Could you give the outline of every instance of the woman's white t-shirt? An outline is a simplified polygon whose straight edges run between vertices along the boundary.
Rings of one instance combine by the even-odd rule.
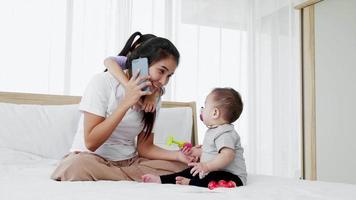
[[[94,76],[88,85],[82,98],[79,106],[79,110],[88,112],[105,118],[109,116],[113,113],[124,96],[125,90],[123,86],[109,73],[101,73]],[[94,153],[95,153],[109,160],[117,161],[120,160],[125,160],[133,157],[137,155],[136,146],[136,137],[142,130],[144,125],[142,121],[143,113],[142,111],[136,111],[130,108],[125,115],[119,124],[114,130],[112,134]],[[80,151],[90,151],[85,147],[84,140],[84,131],[83,114],[82,114],[71,151],[79,150]],[[159,109],[159,102],[157,105],[157,112]]]

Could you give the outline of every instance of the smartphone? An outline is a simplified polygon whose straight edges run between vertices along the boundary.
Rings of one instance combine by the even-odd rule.
[[[131,75],[135,74],[139,69],[139,76],[148,76],[148,59],[144,57],[145,58],[140,58],[132,60],[132,70]],[[149,87],[145,87],[144,89],[143,87],[143,91],[150,91]]]

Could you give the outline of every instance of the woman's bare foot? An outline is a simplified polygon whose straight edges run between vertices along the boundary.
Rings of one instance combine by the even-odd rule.
[[[148,183],[161,183],[161,181],[159,176],[151,175],[153,174],[146,174],[142,176],[142,178],[143,182]]]
[[[176,184],[185,185],[189,185],[190,181],[190,179],[184,177],[178,176],[176,178]]]

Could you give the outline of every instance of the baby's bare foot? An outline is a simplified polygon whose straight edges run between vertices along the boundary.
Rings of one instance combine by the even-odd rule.
[[[190,181],[190,179],[184,177],[178,176],[176,178],[176,184],[185,185],[189,185]]]
[[[143,182],[148,183],[161,183],[161,181],[159,176],[151,175],[153,174],[146,174],[142,176],[142,178]]]

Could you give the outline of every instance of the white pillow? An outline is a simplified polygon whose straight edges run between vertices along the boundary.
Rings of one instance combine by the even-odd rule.
[[[64,156],[68,152],[73,140],[77,127],[80,114],[78,109],[78,105],[26,105],[20,104],[0,103],[0,120],[1,124],[0,129],[0,147],[10,148],[39,155],[47,158],[58,159]]]
[[[173,136],[175,140],[187,142],[191,142],[191,137],[193,124],[193,120],[192,111],[191,107],[178,107],[176,108],[161,108],[158,114],[155,125],[153,130],[154,134],[154,143],[159,146],[168,149],[179,149],[177,145],[168,146],[167,143],[169,136]]]
[[[0,129],[0,148],[8,148],[36,154],[46,158],[59,159],[69,152],[71,146],[79,123],[80,113],[78,109],[78,105],[27,105],[20,104],[0,103],[0,120],[1,124]],[[175,140],[191,142],[191,133],[193,124],[192,111],[191,107],[180,107],[178,108],[161,108],[157,117],[154,129],[154,143],[157,145],[167,149],[178,149],[177,145],[169,146],[165,145],[169,136],[173,136]]]
[[[173,136],[175,140],[185,141],[190,142],[191,140],[191,135],[193,123],[192,110],[190,107],[180,107],[178,108],[161,108],[159,112],[153,129],[154,137],[154,144],[163,148],[173,150],[178,150],[179,148],[175,145],[169,146],[166,144],[169,136]],[[79,127],[78,128],[78,134],[74,138],[73,145],[71,151],[86,149],[82,132],[83,132],[82,127]],[[83,117],[80,117],[79,124],[82,126],[83,122]]]

